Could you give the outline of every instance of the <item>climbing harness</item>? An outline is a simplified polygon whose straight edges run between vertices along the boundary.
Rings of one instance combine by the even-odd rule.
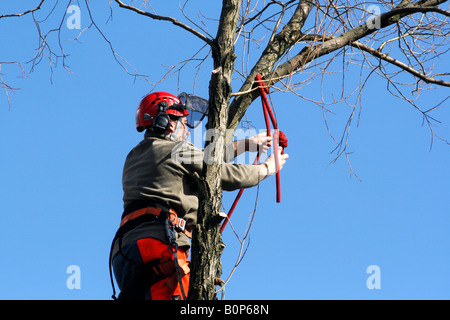
[[[185,275],[190,271],[188,265],[180,266],[178,259],[178,245],[176,241],[178,231],[192,239],[191,233],[185,229],[186,225],[186,221],[178,217],[175,211],[171,209],[168,210],[150,206],[135,210],[125,210],[118,230],[112,242],[109,259],[109,266],[110,278],[113,291],[112,299],[129,300],[141,299],[154,283],[165,278],[169,278],[166,284],[170,287],[175,287],[178,281],[183,299],[187,299],[181,279]],[[164,224],[165,233],[168,241],[168,248],[173,255],[174,260],[162,259],[153,260],[146,263],[138,264],[127,257],[122,250],[122,239],[124,234],[144,221],[158,221]],[[135,265],[133,278],[130,281],[121,291],[117,299],[112,273],[112,252],[116,239],[118,242],[119,253],[128,261]]]
[[[263,81],[259,73],[256,77],[257,84],[259,87],[261,98],[264,118],[266,126],[266,131],[268,136],[272,135],[271,134],[271,129],[269,121],[269,116],[272,123],[274,130],[273,141],[275,146],[281,146],[283,155],[284,150],[287,146],[287,139],[283,132],[279,131],[277,123],[269,103],[266,93],[270,93],[268,88]],[[275,156],[276,174],[276,202],[279,203],[281,202],[280,180],[280,171],[279,160],[277,156]],[[227,215],[227,217],[222,224],[220,232],[222,232],[227,224],[237,204],[243,193],[244,189],[240,189],[240,190],[233,203]],[[259,161],[261,152],[258,150],[256,157],[253,163],[255,166]]]

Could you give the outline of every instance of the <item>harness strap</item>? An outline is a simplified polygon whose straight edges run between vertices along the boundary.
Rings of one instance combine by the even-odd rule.
[[[175,265],[176,274],[176,278],[180,285],[180,289],[184,300],[186,300],[186,294],[185,294],[182,282],[182,277],[181,270],[178,259],[177,254],[178,249],[178,245],[176,241],[175,228],[168,218],[167,220],[166,218],[165,226],[166,230],[166,236],[169,242],[168,249],[173,253]]]
[[[132,220],[145,214],[150,214],[159,217],[162,211],[163,210],[155,207],[147,207],[132,212],[123,217],[121,221],[120,226],[121,227],[127,223],[127,222]]]
[[[121,219],[120,227],[124,226],[128,222],[142,216],[147,215],[151,215],[156,217],[160,217],[161,215],[166,213],[166,210],[154,207],[147,207],[135,211],[128,214]],[[192,239],[192,233],[186,230],[186,221],[183,219],[178,217],[177,213],[173,209],[169,209],[169,213],[168,218],[171,225],[175,227],[176,230],[183,233],[191,239]]]

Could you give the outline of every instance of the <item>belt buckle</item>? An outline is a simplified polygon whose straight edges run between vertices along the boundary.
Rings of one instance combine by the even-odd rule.
[[[185,220],[181,218],[177,218],[176,222],[175,227],[178,231],[184,232],[185,230],[186,225],[186,221]]]
[[[171,224],[176,230],[180,232],[185,232],[186,222],[184,219],[180,218],[175,214],[174,213],[170,213],[169,216],[169,220]]]

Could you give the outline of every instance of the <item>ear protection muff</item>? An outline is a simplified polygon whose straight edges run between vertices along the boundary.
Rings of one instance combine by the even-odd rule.
[[[170,126],[170,119],[168,113],[167,115],[168,103],[165,101],[161,101],[158,105],[159,110],[157,114],[153,120],[152,121],[152,127],[154,132],[160,133],[164,133],[169,130]]]

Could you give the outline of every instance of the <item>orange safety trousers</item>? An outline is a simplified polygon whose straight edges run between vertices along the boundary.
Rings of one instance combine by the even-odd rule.
[[[186,251],[178,248],[177,255],[177,259],[181,270],[183,271],[181,281],[179,281],[176,270],[172,275],[162,279],[153,284],[150,288],[151,296],[151,300],[173,300],[176,296],[183,300],[183,296],[181,291],[180,282],[181,282],[186,297],[188,296],[189,282],[190,277]],[[137,241],[137,244],[143,263],[147,263],[153,260],[170,261],[174,263],[174,253],[170,250],[168,245],[159,240],[152,238],[145,238]]]

